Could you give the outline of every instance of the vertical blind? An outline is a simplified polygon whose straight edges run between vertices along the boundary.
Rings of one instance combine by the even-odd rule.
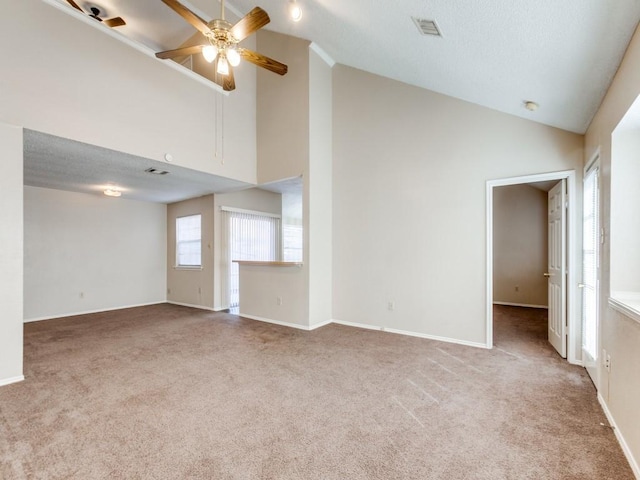
[[[227,300],[228,308],[236,308],[239,304],[239,267],[235,260],[276,261],[280,260],[281,240],[281,218],[266,214],[262,214],[258,212],[241,212],[222,207],[222,239],[221,260],[222,276],[221,274],[222,298]]]
[[[597,310],[598,306],[597,295],[599,228],[598,213],[599,209],[598,200],[598,168],[595,168],[585,175],[583,193],[583,303],[583,348],[593,359],[597,359]]]

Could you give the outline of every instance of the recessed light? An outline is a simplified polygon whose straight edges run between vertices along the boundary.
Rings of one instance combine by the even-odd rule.
[[[123,194],[122,193],[118,188],[114,186],[111,186],[104,190],[104,195],[112,197],[119,197]]]
[[[536,102],[530,101],[525,101],[524,104],[525,108],[530,111],[536,111],[539,107],[539,106]]]

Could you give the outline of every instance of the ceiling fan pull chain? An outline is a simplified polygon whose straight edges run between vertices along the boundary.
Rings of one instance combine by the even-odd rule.
[[[221,111],[220,127],[221,133],[221,164],[224,165],[225,158],[224,143],[225,138],[224,131],[224,123],[225,114],[224,116],[225,99],[223,95],[221,95],[221,102],[222,106]]]

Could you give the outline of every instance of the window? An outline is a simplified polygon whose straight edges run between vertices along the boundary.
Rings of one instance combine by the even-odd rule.
[[[640,149],[640,98],[639,96],[613,132],[611,140],[611,174],[610,233],[607,238],[610,239],[610,305],[632,318],[640,323],[640,250],[637,245],[640,234],[640,189],[637,182],[640,177],[640,162],[638,161]]]
[[[176,266],[181,267],[201,267],[201,214],[176,218]]]

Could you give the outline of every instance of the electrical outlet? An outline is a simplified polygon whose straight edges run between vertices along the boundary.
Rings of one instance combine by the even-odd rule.
[[[517,284],[515,287],[515,292],[519,292],[519,287]]]
[[[167,288],[167,294],[171,294],[171,289],[169,288]]]
[[[82,300],[84,297],[84,292],[80,292],[79,295],[79,296]]]
[[[282,297],[279,296],[276,298],[276,302],[278,306],[281,306],[282,304]]]
[[[201,294],[202,293],[201,288],[202,287],[198,287],[198,293]]]
[[[606,357],[605,362],[605,367],[608,373],[609,372],[611,371],[611,357],[609,353]]]
[[[395,302],[391,301],[389,301],[387,307],[389,311],[394,311],[395,307]]]

